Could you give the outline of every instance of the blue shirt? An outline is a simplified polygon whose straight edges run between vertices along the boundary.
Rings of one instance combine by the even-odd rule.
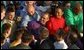
[[[20,27],[26,27],[29,21],[34,21],[32,20],[36,21],[39,21],[40,17],[38,13],[39,12],[34,12],[36,13],[32,16],[25,12],[24,13],[22,16],[23,16],[21,22]]]

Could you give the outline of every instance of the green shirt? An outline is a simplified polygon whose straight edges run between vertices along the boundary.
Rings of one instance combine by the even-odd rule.
[[[83,13],[81,11],[78,15],[74,16],[75,23],[77,26],[78,31],[81,32],[83,31],[82,27],[83,29]]]
[[[79,32],[81,32],[83,27],[83,12],[81,12],[77,14],[76,14],[71,10],[73,9],[68,8],[70,9],[65,9],[64,11],[64,15],[66,20],[66,24],[69,26],[72,25],[76,25]]]
[[[74,25],[74,20],[73,16],[74,16],[71,10],[72,9],[65,9],[64,11],[64,15],[66,20],[66,24],[69,25]]]

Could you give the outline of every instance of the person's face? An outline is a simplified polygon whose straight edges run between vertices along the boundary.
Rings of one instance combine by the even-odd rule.
[[[77,15],[82,9],[82,7],[80,3],[78,2],[77,2],[74,8],[74,11]]]
[[[6,39],[7,38],[10,36],[11,32],[11,28],[7,30],[6,31],[4,35]]]
[[[57,8],[56,11],[56,16],[57,18],[61,18],[63,14],[62,10],[59,8]]]
[[[41,18],[40,22],[44,25],[46,24],[46,23],[49,19],[49,15],[48,14],[44,14]]]
[[[28,9],[28,13],[31,15],[34,15],[35,11],[34,7],[32,6],[31,5]]]
[[[80,7],[75,7],[74,10],[74,11],[77,15],[80,11]]]
[[[5,11],[4,9],[1,13],[1,21],[5,16]]]
[[[71,4],[69,3],[67,3],[65,7],[68,8],[70,8]]]
[[[13,19],[15,16],[15,12],[10,12],[6,15],[8,15],[8,19],[13,20]]]

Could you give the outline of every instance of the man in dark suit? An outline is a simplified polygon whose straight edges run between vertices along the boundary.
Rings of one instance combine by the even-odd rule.
[[[37,42],[36,43],[36,49],[54,49],[54,47],[48,38],[44,39],[43,39]]]
[[[39,38],[35,44],[35,49],[54,49],[54,47],[50,40],[49,41],[48,35],[49,37],[49,32],[47,28],[43,27],[41,27],[39,31],[40,33]]]

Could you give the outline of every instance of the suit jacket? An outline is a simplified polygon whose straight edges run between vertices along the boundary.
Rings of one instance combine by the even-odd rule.
[[[54,49],[53,43],[51,43],[51,42],[48,38],[46,39],[40,44],[40,40],[38,40],[35,44],[35,49]]]

